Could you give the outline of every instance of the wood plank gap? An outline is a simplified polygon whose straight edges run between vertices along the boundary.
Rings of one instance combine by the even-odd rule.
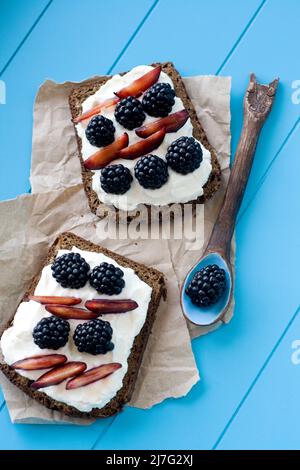
[[[294,322],[297,316],[300,311],[300,304],[297,309],[292,316],[287,325],[278,339],[261,367],[255,377],[242,399],[238,405],[221,433],[212,448],[212,450],[216,450],[225,435],[244,404],[257,383],[259,379],[270,362],[274,354],[277,350],[290,328]]]
[[[242,219],[258,193],[265,181],[272,167],[280,154],[290,139],[294,134],[300,123],[300,116],[296,121],[286,137],[283,141],[278,150],[271,161],[270,162],[264,173],[260,179],[257,185],[252,198],[246,206],[241,214],[238,216],[236,226],[237,226]]]
[[[106,428],[102,430],[93,444],[90,450],[95,450],[103,437],[104,437],[113,424],[116,419],[118,415],[116,415],[111,418],[111,421]]]
[[[0,77],[1,77],[13,60],[26,41],[37,25],[48,9],[53,2],[55,0],[50,0],[44,8],[31,27],[18,46],[14,52],[8,60],[0,72]]]
[[[267,1],[268,0],[263,0],[259,7],[258,8],[250,19],[246,26],[234,44],[218,69],[215,75],[219,75],[221,71],[229,60],[247,32],[252,25],[264,6],[266,5]]]
[[[145,23],[159,2],[159,0],[155,0],[154,2],[137,27],[123,48],[111,66],[107,72],[108,76],[112,71],[121,58],[128,48],[134,39]]]

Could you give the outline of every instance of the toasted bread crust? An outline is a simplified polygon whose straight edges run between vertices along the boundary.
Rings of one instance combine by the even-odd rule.
[[[22,376],[6,363],[0,363],[0,368],[10,381],[28,395],[46,407],[50,409],[59,411],[69,416],[88,418],[103,418],[111,416],[119,412],[130,399],[132,394],[143,355],[153,324],[158,307],[162,296],[165,295],[165,287],[163,274],[155,269],[135,262],[105,248],[94,244],[72,233],[66,232],[59,236],[51,247],[40,271],[34,278],[22,301],[26,301],[29,295],[33,295],[40,278],[43,267],[53,262],[59,249],[70,249],[74,246],[87,251],[102,253],[118,262],[122,266],[132,268],[139,277],[146,283],[152,287],[152,294],[148,309],[146,320],[142,329],[135,339],[128,360],[128,370],[123,380],[123,386],[111,400],[101,409],[95,408],[89,413],[82,412],[77,409],[62,402],[57,401],[51,398],[44,393],[33,389],[30,386],[32,381],[27,378]],[[12,325],[13,317],[8,324],[0,332],[0,338],[7,327]]]
[[[189,113],[193,128],[193,136],[203,144],[211,152],[212,167],[212,171],[208,180],[203,188],[204,192],[202,196],[195,200],[190,202],[194,204],[199,203],[203,203],[212,197],[218,189],[220,185],[221,171],[215,151],[208,141],[206,134],[199,121],[193,104],[187,93],[182,79],[180,75],[174,67],[173,63],[169,62],[151,64],[155,66],[161,65],[163,71],[169,75],[173,82],[176,94],[182,99],[184,106]],[[82,113],[82,104],[89,96],[93,94],[112,77],[110,76],[104,76],[99,78],[91,80],[74,88],[71,92],[69,98],[69,102],[72,118],[73,120]],[[82,149],[82,144],[75,127],[75,131],[78,148],[78,154],[81,164],[82,178],[84,187],[88,200],[91,211],[96,214],[99,206],[104,204],[99,199],[97,194],[92,188],[92,178],[93,172],[84,167],[81,149]],[[133,217],[129,216],[129,220]]]

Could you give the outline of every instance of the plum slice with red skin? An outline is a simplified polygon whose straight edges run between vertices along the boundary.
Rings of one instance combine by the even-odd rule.
[[[118,299],[114,300],[104,299],[92,299],[85,302],[85,307],[93,312],[100,314],[123,313],[131,311],[138,307],[138,303],[130,299]]]
[[[163,118],[152,122],[136,129],[135,132],[139,137],[144,138],[148,137],[159,130],[164,128],[167,133],[177,132],[186,122],[189,117],[189,113],[185,110],[182,110],[175,113],[169,115]]]
[[[87,366],[84,362],[76,361],[72,361],[52,369],[41,376],[34,382],[31,385],[32,388],[37,389],[43,388],[59,384],[65,380],[80,374],[85,370]]]
[[[98,151],[89,157],[84,163],[85,168],[91,170],[95,170],[102,169],[112,161],[118,158],[118,152],[128,146],[129,139],[128,138],[128,134],[125,132],[111,144],[107,146],[102,148]]]
[[[129,146],[123,149],[118,152],[118,158],[131,159],[135,159],[139,157],[147,154],[159,147],[163,140],[165,135],[165,129],[163,128],[145,139],[141,140],[136,143]]]
[[[83,320],[89,320],[97,318],[99,315],[88,310],[81,308],[72,307],[68,306],[56,305],[45,305],[45,309],[50,313],[60,318],[66,319],[66,320],[70,319]]]
[[[74,389],[85,386],[105,378],[107,377],[123,366],[119,363],[108,363],[110,364],[105,364],[91,369],[76,377],[68,381],[66,385],[66,389],[69,390]]]
[[[94,107],[75,118],[73,120],[74,123],[77,124],[82,121],[87,119],[97,114],[100,114],[103,109],[106,109],[117,104],[120,100],[121,99],[117,97],[113,97],[106,100],[100,103]]]
[[[156,83],[160,75],[161,71],[161,67],[157,66],[139,78],[133,81],[132,83],[116,92],[115,91],[115,95],[122,99],[131,96],[138,97],[149,88]]]
[[[29,296],[28,299],[31,300],[35,301],[42,304],[48,304],[63,305],[70,306],[79,304],[82,300],[82,299],[74,297],[53,296]]]
[[[50,354],[48,355],[39,355],[33,356],[17,361],[10,366],[14,369],[29,370],[38,370],[50,368],[63,364],[67,361],[67,356],[60,354]]]

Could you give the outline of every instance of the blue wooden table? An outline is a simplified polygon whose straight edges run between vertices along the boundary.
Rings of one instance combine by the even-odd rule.
[[[0,392],[0,448],[5,449],[129,449],[175,448],[179,449],[300,448],[300,368],[297,342],[300,338],[299,302],[300,228],[299,218],[300,194],[299,122],[300,100],[299,28],[300,6],[299,0],[225,0],[88,0],[0,0],[0,90],[6,89],[6,104],[0,104],[0,136],[1,148],[0,195],[2,200],[14,197],[29,190],[29,178],[33,100],[38,87],[47,77],[59,81],[84,79],[89,76],[126,70],[136,64],[172,60],[183,75],[215,74],[232,76],[232,132],[234,153],[242,121],[242,97],[251,71],[257,72],[259,80],[267,82],[279,74],[281,80],[274,108],[261,136],[253,169],[237,225],[237,272],[235,316],[231,324],[213,334],[193,341],[193,348],[202,378],[187,397],[176,400],[168,400],[148,411],[128,408],[117,417],[96,423],[88,427],[62,426],[12,425],[3,398]]]

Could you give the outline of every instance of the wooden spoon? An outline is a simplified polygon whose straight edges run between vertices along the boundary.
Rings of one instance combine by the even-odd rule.
[[[233,292],[233,283],[232,268],[230,260],[231,242],[234,230],[236,218],[241,204],[251,169],[257,144],[261,130],[272,108],[279,79],[275,79],[268,85],[262,85],[258,83],[253,72],[250,76],[250,82],[244,98],[244,115],[243,126],[236,153],[223,204],[219,213],[210,238],[202,256],[187,275],[181,289],[181,304],[185,317],[194,324],[204,326],[212,325],[223,320],[232,298]],[[196,272],[210,264],[215,264],[224,269],[226,273],[227,286],[226,291],[220,300],[210,307],[199,307],[193,304],[185,291]]]

